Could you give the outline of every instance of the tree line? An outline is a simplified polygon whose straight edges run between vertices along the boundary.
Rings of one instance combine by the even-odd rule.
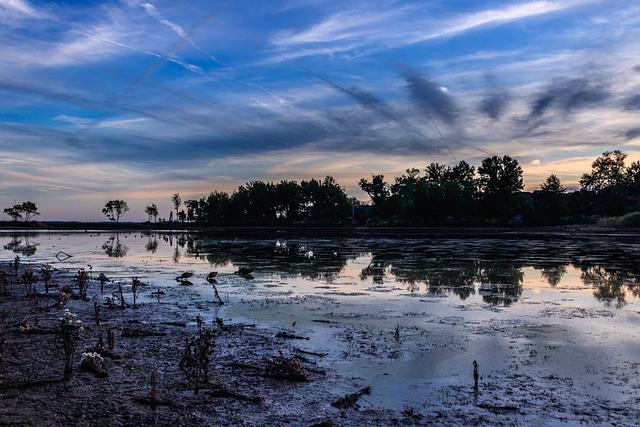
[[[517,160],[507,155],[486,157],[477,168],[462,160],[453,166],[432,162],[423,170],[412,168],[389,183],[381,173],[360,179],[359,187],[370,196],[370,203],[362,204],[354,197],[349,197],[332,176],[298,182],[283,180],[278,183],[259,181],[248,182],[230,194],[217,190],[202,198],[182,200],[178,192],[172,195],[173,211],[168,219],[160,218],[156,204],[148,205],[145,210],[149,222],[170,221],[215,226],[238,226],[315,225],[381,225],[428,226],[451,225],[550,225],[592,222],[594,217],[612,217],[638,211],[640,207],[640,161],[626,165],[627,154],[618,150],[605,152],[592,163],[592,170],[581,177],[579,190],[569,192],[556,175],[552,174],[534,192],[523,192],[523,171]],[[40,213],[35,204],[29,201],[4,209],[4,213],[10,216],[13,221],[28,221]],[[101,211],[110,220],[116,223],[130,210],[125,200],[109,200]]]
[[[405,174],[395,178],[393,183],[386,182],[383,175],[374,175],[369,179],[362,178],[358,184],[371,197],[372,205],[366,219],[370,224],[401,225],[504,225],[517,223],[531,225],[556,225],[562,223],[578,223],[589,222],[595,217],[617,216],[638,211],[640,198],[640,162],[636,161],[629,166],[625,165],[627,154],[617,150],[605,152],[592,163],[592,171],[583,175],[579,182],[581,189],[569,193],[556,175],[552,174],[534,192],[523,192],[523,173],[518,161],[508,156],[494,156],[483,159],[480,165],[476,168],[463,161],[453,166],[432,163],[426,167],[423,174],[417,169],[407,169]]]

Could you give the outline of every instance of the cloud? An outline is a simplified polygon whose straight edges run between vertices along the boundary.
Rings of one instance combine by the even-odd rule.
[[[454,124],[457,120],[460,114],[457,106],[453,98],[448,94],[444,88],[422,76],[416,71],[406,71],[404,75],[410,95],[410,99],[417,108],[424,113],[426,113],[429,119],[437,118],[450,125]]]
[[[640,137],[640,128],[634,128],[626,131],[624,134],[625,139],[630,140]]]
[[[481,27],[515,21],[560,11],[593,2],[595,0],[587,0],[583,1],[539,1],[527,2],[505,7],[501,9],[491,9],[465,14],[448,20],[443,23],[436,29],[430,32],[425,32],[415,41],[426,40],[456,35]]]
[[[640,109],[640,95],[633,95],[625,100],[623,104],[625,109],[630,110],[636,110]]]
[[[25,21],[33,19],[42,19],[46,17],[46,14],[32,6],[29,2],[22,0],[0,0],[0,22],[9,26],[17,26],[21,25],[22,21]]]
[[[581,109],[596,106],[602,104],[606,99],[610,97],[610,93],[602,83],[595,83],[585,78],[574,78],[570,79],[560,79],[555,81],[543,92],[537,96],[531,106],[530,117],[536,119],[541,117],[550,109],[554,107],[564,113],[569,113]]]
[[[510,97],[506,92],[499,94],[493,94],[485,98],[480,102],[479,109],[481,112],[485,114],[492,119],[495,120],[499,119],[505,111],[508,101]]]
[[[441,14],[442,10],[434,10],[429,3],[406,4],[400,7],[392,3],[381,7],[378,3],[371,9],[361,7],[328,15],[308,28],[300,30],[281,30],[274,34],[269,41],[281,51],[287,50],[290,58],[315,55],[332,55],[349,51],[359,53],[363,51],[382,51],[422,42],[454,36],[483,27],[492,26],[563,11],[598,1],[599,0],[544,0],[526,2],[501,8],[497,8],[439,16],[438,18],[415,20],[413,15],[432,16]]]

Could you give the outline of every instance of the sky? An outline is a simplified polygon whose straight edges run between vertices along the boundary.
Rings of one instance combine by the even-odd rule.
[[[410,167],[422,170],[432,162],[453,165],[463,160],[476,167],[486,157],[508,155],[518,160],[524,171],[525,190],[535,190],[552,173],[569,189],[577,189],[579,179],[603,151],[619,149],[628,154],[628,164],[640,157],[640,3],[632,0],[545,0],[539,1],[477,0],[306,0],[56,1],[0,0],[0,209],[29,200],[37,204],[41,220],[103,221],[102,209],[108,200],[124,199],[131,209],[121,221],[146,221],[145,207],[155,202],[162,218],[168,218],[174,192],[186,199],[203,197],[215,190],[231,193],[246,182],[321,179],[331,174],[350,196],[366,200],[357,180],[381,173],[390,182]]]

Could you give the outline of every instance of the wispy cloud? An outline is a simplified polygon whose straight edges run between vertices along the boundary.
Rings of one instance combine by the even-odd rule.
[[[451,36],[489,25],[497,25],[556,12],[593,2],[595,0],[553,1],[546,1],[541,1],[527,2],[506,7],[499,9],[489,9],[466,14],[446,20],[442,25],[435,29],[421,33],[413,41],[415,42],[438,38]]]
[[[46,17],[46,13],[43,12],[32,6],[29,2],[22,0],[0,0],[0,20],[3,24],[12,26],[20,24],[24,19],[40,19]]]

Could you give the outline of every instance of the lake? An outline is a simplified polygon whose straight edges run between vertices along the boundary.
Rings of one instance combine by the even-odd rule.
[[[101,272],[128,289],[134,276],[146,284],[139,298],[142,303],[153,304],[162,290],[164,302],[175,302],[191,322],[198,315],[285,329],[311,339],[294,344],[327,353],[323,363],[354,388],[371,384],[375,393],[365,399],[365,404],[400,409],[426,410],[464,405],[464,399],[479,399],[472,391],[472,360],[478,360],[481,377],[480,398],[504,402],[504,408],[527,405],[535,409],[515,417],[523,422],[563,424],[593,420],[608,421],[611,408],[632,408],[640,399],[640,240],[635,236],[585,236],[534,238],[458,238],[308,237],[282,233],[271,238],[232,238],[201,233],[135,232],[118,233],[83,231],[75,232],[1,233],[2,259],[11,261],[18,255],[23,263],[48,264],[57,269],[88,269],[94,278]],[[572,408],[590,406],[593,412],[576,414]],[[206,282],[208,273],[218,272],[214,283]],[[184,272],[194,274],[186,280],[175,280]],[[251,274],[236,274],[242,268],[252,268]],[[225,304],[215,306],[216,291]]]

